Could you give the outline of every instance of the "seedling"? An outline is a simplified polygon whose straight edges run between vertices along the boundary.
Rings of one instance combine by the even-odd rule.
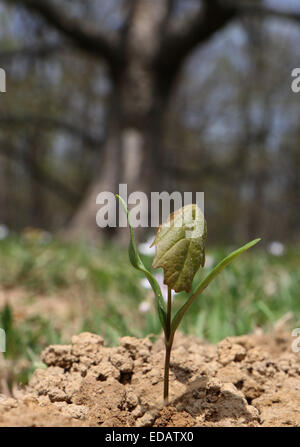
[[[134,238],[133,229],[130,222],[127,205],[121,197],[117,195],[124,208],[127,215],[130,233],[129,256],[132,265],[146,276],[154,292],[157,311],[164,331],[165,341],[164,394],[163,392],[164,402],[167,406],[169,399],[169,373],[171,352],[175,333],[185,313],[218,274],[238,256],[259,242],[261,239],[256,239],[234,251],[217,264],[205,278],[192,289],[192,285],[194,277],[199,268],[205,265],[205,244],[207,235],[205,219],[200,209],[194,204],[188,205],[172,213],[164,224],[159,227],[153,244],[156,248],[156,253],[152,267],[164,269],[164,282],[168,287],[168,298],[166,307],[160,287],[154,276],[147,270],[142,261],[137,250]],[[177,293],[183,291],[187,293],[187,300],[172,319],[172,290]]]

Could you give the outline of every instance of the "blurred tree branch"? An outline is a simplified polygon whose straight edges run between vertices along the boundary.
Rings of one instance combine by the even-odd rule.
[[[15,57],[36,58],[48,57],[50,55],[64,50],[65,49],[62,45],[46,44],[38,45],[21,47],[13,49],[0,51],[0,60],[4,60],[11,59]]]
[[[268,18],[272,18],[285,19],[300,22],[300,12],[293,11],[293,12],[289,11],[285,11],[281,9],[277,9],[263,5],[261,2],[253,2],[245,1],[247,2],[227,1],[228,5],[233,8],[235,8],[238,14],[255,15],[259,17]]]
[[[70,39],[78,47],[97,56],[101,56],[105,59],[114,74],[120,60],[120,54],[117,46],[113,38],[103,34],[99,29],[95,29],[95,26],[82,20],[76,20],[66,13],[64,12],[63,8],[57,8],[50,0],[5,0],[3,1],[9,5],[18,5],[24,7],[40,16],[58,31]]]
[[[80,195],[76,192],[72,190],[65,184],[58,179],[47,172],[38,165],[30,156],[26,150],[21,154],[12,146],[8,140],[2,140],[0,143],[0,155],[3,155],[11,160],[20,164],[23,166],[30,168],[30,172],[33,179],[35,180],[50,191],[55,194],[66,202],[72,205],[76,205],[80,200]]]
[[[182,26],[180,30],[171,31],[167,33],[156,58],[156,64],[160,74],[165,79],[164,88],[167,83],[172,83],[177,73],[188,54],[199,44],[204,42],[210,38],[214,33],[223,28],[234,19],[242,15],[254,15],[264,17],[271,17],[300,21],[300,13],[279,10],[265,6],[260,2],[250,2],[215,0],[202,0],[202,6],[192,20]]]
[[[25,115],[20,116],[14,115],[7,115],[5,116],[0,116],[0,125],[9,126],[24,126],[31,125],[43,128],[49,130],[58,129],[80,138],[83,142],[87,143],[89,149],[99,151],[99,149],[103,143],[103,139],[95,137],[90,134],[84,130],[75,125],[63,120],[50,117],[43,116]]]
[[[274,17],[299,20],[299,14],[271,9],[258,0],[234,0],[200,0],[194,2],[195,8],[185,12],[185,1],[181,2],[182,19],[177,19],[174,8],[180,3],[173,0],[128,0],[125,4],[126,17],[119,18],[118,26],[113,25],[106,33],[101,27],[103,20],[101,13],[94,18],[94,7],[91,2],[60,2],[52,0],[1,0],[8,5],[22,7],[43,19],[43,23],[33,21],[34,38],[38,39],[44,32],[37,33],[35,27],[44,30],[44,22],[61,36],[61,42],[67,41],[75,48],[83,50],[97,61],[104,59],[110,69],[108,74],[110,99],[106,116],[107,124],[105,144],[101,145],[101,154],[95,162],[95,173],[86,190],[86,194],[75,213],[69,228],[74,236],[83,235],[88,238],[99,238],[99,231],[95,224],[95,198],[99,191],[115,191],[119,183],[127,183],[129,191],[141,191],[160,190],[164,188],[165,176],[160,173],[161,166],[166,166],[166,153],[164,140],[166,117],[173,87],[187,57],[195,50],[240,17],[255,15],[259,17]],[[33,125],[47,129],[57,128],[78,136],[88,143],[89,148],[100,146],[97,141],[90,140],[89,129],[82,131],[64,120],[32,116],[26,116],[21,119],[17,117],[7,117],[7,124]],[[169,167],[175,176],[198,178],[203,172],[230,177],[226,171],[234,171],[235,161],[222,163],[215,168],[207,157],[199,170],[191,163],[192,172],[184,172],[180,166]],[[44,173],[40,174],[39,165],[26,154],[24,159],[36,179],[42,182]],[[90,101],[99,85],[94,77],[88,96]],[[75,19],[72,3],[81,7],[80,12],[86,11]],[[75,93],[73,103],[85,112]],[[89,76],[88,67],[84,72],[83,85]],[[56,180],[50,179],[50,184],[55,190]],[[119,6],[119,2],[112,2],[112,9]],[[239,149],[236,163],[240,163],[241,156]],[[77,123],[85,123],[85,114],[83,120],[76,118]],[[39,143],[35,141],[35,148],[39,149]],[[44,116],[46,108],[41,109]],[[93,23],[98,19],[98,25]]]
[[[199,44],[205,42],[217,31],[224,28],[237,14],[237,8],[228,6],[217,0],[204,0],[203,6],[189,23],[184,23],[182,27],[166,34],[156,58],[155,64],[160,75],[165,80],[164,87],[168,84],[172,84],[178,72],[189,53]]]

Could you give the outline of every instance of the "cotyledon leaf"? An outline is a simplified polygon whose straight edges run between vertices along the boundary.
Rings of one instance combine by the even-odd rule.
[[[140,257],[135,243],[132,225],[131,226],[129,215],[129,211],[125,202],[121,196],[117,195],[116,196],[121,203],[126,213],[130,232],[130,241],[128,251],[130,260],[132,265],[138,270],[144,273],[148,280],[152,288],[155,295],[157,309],[162,326],[164,331],[166,331],[166,309],[165,304],[160,287],[158,283],[152,274],[147,270],[142,261]]]
[[[152,245],[156,245],[156,254],[152,266],[156,268],[162,267],[164,271],[164,283],[176,292],[184,291],[189,292],[191,289],[194,276],[200,266],[204,267],[205,259],[205,243],[207,235],[206,222],[200,208],[195,204],[191,204],[181,208],[170,215],[166,222],[159,227],[157,233],[155,240]]]
[[[194,301],[208,286],[213,279],[229,264],[237,257],[244,252],[258,243],[262,239],[258,238],[246,244],[238,249],[234,251],[226,257],[218,264],[213,269],[206,277],[205,279],[201,281],[199,285],[195,287],[195,289],[184,305],[179,309],[172,322],[171,329],[171,333],[173,338],[175,332],[181,321],[185,313]]]

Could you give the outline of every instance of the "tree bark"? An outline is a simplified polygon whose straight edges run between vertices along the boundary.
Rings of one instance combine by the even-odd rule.
[[[120,183],[128,183],[128,192],[135,190],[143,191],[149,194],[150,190],[159,191],[162,179],[160,169],[163,153],[162,139],[164,122],[169,96],[178,74],[186,58],[197,45],[205,42],[213,35],[233,20],[238,14],[237,5],[219,0],[204,0],[200,2],[198,11],[187,22],[173,28],[168,26],[174,5],[174,0],[128,0],[129,12],[125,25],[120,33],[104,33],[91,23],[77,19],[68,13],[67,9],[50,0],[4,0],[9,4],[17,4],[40,16],[52,27],[74,45],[87,53],[105,60],[107,64],[113,85],[112,104],[105,147],[99,156],[99,176],[93,179],[84,199],[72,219],[67,229],[70,236],[91,239],[99,238],[100,232],[96,225],[96,197],[102,191],[116,192]],[[112,235],[119,232],[111,230]]]
[[[120,242],[128,241],[128,230],[116,227],[101,229],[96,225],[96,215],[99,207],[96,203],[97,194],[105,191],[115,193],[119,193],[119,184],[127,184],[128,195],[135,191],[142,191],[148,196],[149,204],[151,191],[159,191],[162,184],[160,162],[163,155],[162,140],[163,123],[166,109],[162,106],[157,110],[156,104],[162,102],[165,107],[168,101],[155,100],[150,109],[143,117],[140,113],[135,125],[134,120],[128,120],[128,115],[121,113],[124,109],[116,88],[108,122],[106,141],[100,155],[97,172],[88,189],[83,200],[63,233],[66,238],[77,238],[89,240],[101,240],[103,236],[116,239]],[[142,231],[136,232],[142,237]]]
[[[156,191],[160,189],[160,160],[163,154],[162,141],[162,133],[164,118],[168,101],[168,89],[161,91],[157,81],[154,63],[162,33],[162,27],[168,11],[169,1],[163,0],[154,7],[150,0],[133,0],[132,9],[124,35],[124,63],[118,74],[113,86],[111,108],[108,118],[108,127],[106,143],[99,161],[99,174],[92,182],[84,199],[67,228],[68,236],[89,239],[100,239],[103,234],[122,240],[127,239],[127,231],[117,228],[108,229],[104,232],[99,229],[96,224],[96,214],[99,207],[96,203],[96,196],[105,190],[116,194],[119,190],[119,185],[125,183],[129,194],[134,191],[141,191],[149,195],[152,190]]]

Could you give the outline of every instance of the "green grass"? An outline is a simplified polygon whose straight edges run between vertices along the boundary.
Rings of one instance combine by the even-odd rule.
[[[143,276],[132,268],[128,260],[127,250],[108,244],[101,247],[84,244],[67,244],[55,240],[44,242],[38,239],[28,239],[20,237],[9,237],[0,242],[0,288],[10,290],[25,289],[31,301],[41,300],[46,296],[59,295],[66,296],[69,290],[76,290],[82,302],[82,309],[76,317],[78,331],[90,331],[101,334],[109,345],[116,344],[119,336],[131,335],[140,337],[150,334],[158,334],[161,330],[158,317],[156,314],[151,292],[142,288],[140,282]],[[268,254],[262,246],[252,249],[240,257],[217,278],[194,304],[183,320],[179,330],[215,342],[227,336],[249,333],[258,327],[270,329],[278,319],[288,312],[293,312],[294,318],[291,323],[296,328],[300,323],[300,306],[299,291],[300,287],[299,264],[299,256],[295,249],[287,250],[285,256],[277,257]],[[12,380],[26,382],[32,371],[39,363],[39,353],[47,345],[53,343],[69,343],[70,339],[65,336],[62,328],[46,315],[33,315],[20,321],[14,316],[17,310],[6,304],[0,308],[0,326],[6,330],[7,342],[7,350],[4,355],[13,365],[24,359],[28,362],[24,368],[15,368]],[[220,261],[230,250],[220,249],[208,249],[208,254],[214,258],[213,266]],[[185,293],[175,295],[174,312],[184,303]],[[139,306],[145,299],[152,305],[147,313],[140,313]],[[145,264],[151,266],[152,258],[143,257]],[[210,269],[200,270],[195,281]],[[68,322],[64,322],[64,326],[68,327]]]
[[[281,257],[275,257],[266,253],[263,249],[253,249],[243,255],[229,266],[209,287],[195,304],[192,312],[186,317],[188,321],[183,321],[182,328],[185,332],[193,333],[199,337],[203,337],[215,343],[226,336],[248,334],[258,327],[268,330],[282,317],[289,312],[293,313],[294,317],[291,323],[297,325],[300,321],[300,301],[298,295],[300,284],[298,253],[292,251]],[[215,260],[220,260],[227,252],[215,250],[214,254]]]

